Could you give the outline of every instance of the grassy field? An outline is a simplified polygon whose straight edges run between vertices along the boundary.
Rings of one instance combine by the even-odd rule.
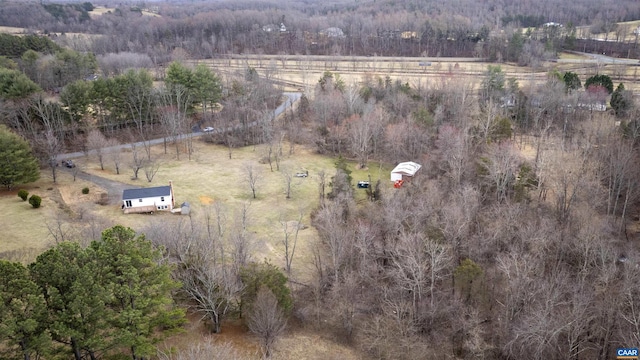
[[[612,31],[608,33],[602,33],[592,34],[590,33],[591,27],[589,26],[580,26],[576,27],[576,35],[580,38],[591,38],[603,40],[605,39],[612,40],[616,40],[626,42],[632,42],[636,41],[636,36],[633,32],[640,26],[640,20],[633,20],[635,21],[618,22],[616,31]]]
[[[100,16],[106,13],[112,13],[117,9],[113,8],[110,8],[102,6],[95,6],[93,10],[88,14],[93,17],[98,16]],[[141,13],[146,16],[160,17],[161,16],[155,13],[143,10]]]
[[[572,71],[577,73],[583,81],[594,74],[605,74],[611,76],[615,83],[624,82],[626,88],[635,92],[640,92],[638,81],[638,66],[619,64],[600,64],[587,61],[570,63],[564,62],[546,62],[536,69],[508,63],[497,64],[477,61],[473,59],[452,59],[448,58],[428,59],[430,66],[419,66],[426,59],[416,58],[361,57],[340,56],[336,57],[314,56],[305,57],[301,56],[270,55],[257,56],[247,55],[239,55],[229,58],[221,58],[193,61],[205,64],[221,75],[240,74],[248,67],[254,68],[261,74],[267,73],[287,91],[304,91],[311,94],[313,89],[326,70],[339,75],[348,84],[375,81],[388,77],[393,81],[397,80],[408,83],[413,87],[428,87],[452,80],[465,82],[476,88],[480,87],[482,78],[489,65],[500,65],[507,78],[515,78],[521,87],[526,87],[541,84],[546,81],[550,71]],[[575,54],[561,53],[560,60],[591,60]]]
[[[13,27],[4,26],[0,26],[0,33],[13,34],[11,35],[23,34],[27,32],[27,29],[23,28]]]
[[[245,203],[249,208],[249,229],[254,235],[253,258],[257,261],[268,260],[283,267],[283,228],[280,221],[295,221],[303,213],[302,224],[309,225],[311,211],[319,204],[318,172],[325,171],[329,177],[335,173],[334,158],[319,155],[307,148],[297,146],[290,156],[287,144],[279,167],[284,171],[309,171],[308,178],[293,178],[291,198],[286,200],[282,172],[270,170],[269,165],[262,160],[267,150],[262,146],[233,149],[231,160],[227,148],[205,143],[201,140],[196,140],[195,152],[190,161],[184,153],[177,160],[173,146],[165,156],[162,146],[153,147],[153,153],[162,163],[158,173],[150,184],[146,179],[131,180],[132,170],[126,169],[118,176],[110,165],[101,170],[95,158],[82,158],[75,161],[79,168],[88,173],[130,184],[134,187],[161,186],[173,182],[177,203],[186,202],[191,203],[193,219],[199,219],[207,208],[217,202],[227,209],[229,221],[233,221],[239,210]],[[42,208],[34,209],[17,197],[17,190],[0,192],[0,204],[5,210],[5,215],[0,218],[0,226],[5,234],[12,234],[0,241],[0,257],[26,262],[33,261],[40,252],[54,243],[48,229],[59,224],[70,234],[81,234],[80,227],[87,227],[88,222],[95,221],[106,226],[118,223],[138,229],[158,221],[172,223],[188,218],[183,216],[157,212],[153,215],[137,214],[123,215],[119,205],[97,205],[97,201],[105,190],[94,184],[74,179],[69,171],[60,171],[58,183],[53,184],[49,173],[45,169],[41,180],[24,188],[43,197]],[[296,329],[286,333],[275,349],[274,359],[322,359],[327,358],[358,359],[358,354],[349,348],[310,330]],[[258,347],[255,339],[249,336],[245,327],[232,321],[223,326],[222,334],[211,335],[196,318],[192,317],[185,333],[166,340],[165,348],[183,348],[198,341],[211,340],[218,342],[230,342],[243,358],[258,358]],[[317,238],[317,233],[311,226],[301,231],[293,264],[293,277],[304,281],[313,269],[310,246]],[[393,191],[389,177],[390,165],[370,164],[370,169],[355,169],[354,163],[349,163],[354,181],[380,178],[387,191]],[[243,168],[252,163],[261,174],[257,198],[253,200],[249,187],[244,181]],[[356,199],[366,202],[364,190],[356,190]],[[89,194],[82,194],[82,187],[89,187]],[[130,154],[124,153],[123,159],[127,161]]]
[[[42,169],[40,180],[34,183],[19,186],[10,191],[0,189],[0,204],[4,211],[3,215],[0,219],[0,228],[3,229],[3,234],[11,234],[11,236],[4,236],[0,242],[0,258],[28,262],[34,260],[39,253],[54,243],[55,239],[51,234],[50,230],[56,227],[61,221],[65,221],[64,230],[71,230],[72,224],[66,221],[82,211],[85,204],[93,203],[98,199],[101,189],[93,184],[79,180],[73,181],[72,175],[63,171],[58,171],[57,183],[53,184],[51,172],[47,169]],[[38,195],[42,197],[42,203],[40,209],[35,209],[27,202],[23,202],[17,195],[18,189],[25,189],[32,195]],[[90,194],[85,195],[80,192],[84,186],[90,188]],[[75,199],[71,204],[66,203],[64,194]]]
[[[254,259],[268,258],[275,264],[284,263],[282,246],[283,230],[282,222],[296,221],[302,212],[302,223],[308,225],[310,221],[310,212],[319,204],[318,175],[322,170],[330,176],[335,173],[334,159],[316,154],[304,147],[296,147],[292,155],[284,155],[280,163],[281,171],[277,171],[275,163],[273,172],[267,163],[261,160],[265,158],[266,148],[261,146],[233,149],[231,160],[227,148],[196,141],[196,150],[190,161],[184,153],[178,161],[174,149],[170,147],[166,156],[161,145],[152,149],[162,163],[152,183],[148,183],[145,179],[131,180],[132,170],[127,170],[118,176],[110,167],[103,172],[93,159],[82,159],[77,162],[87,172],[140,187],[165,185],[172,181],[177,203],[188,202],[192,209],[192,216],[199,217],[215,203],[222,205],[231,221],[237,216],[245,204],[248,208],[250,230],[255,236]],[[93,206],[99,217],[110,219],[135,229],[142,229],[151,219],[160,217],[170,221],[178,221],[181,216],[158,212],[154,216],[133,214],[123,215],[119,207]],[[387,179],[390,166],[371,166],[369,170],[357,170],[351,163],[352,175],[355,181],[368,179],[368,174],[375,182],[378,178]],[[309,227],[300,232],[299,262],[303,263],[306,257],[305,248],[318,236],[313,228]],[[257,198],[253,199],[244,170],[250,163],[257,171],[260,178],[257,184]],[[293,177],[291,199],[286,198],[283,172],[294,173],[307,170],[310,175],[306,178]],[[364,190],[356,191],[357,199],[365,199]],[[288,146],[283,150],[288,154]]]
[[[267,150],[262,145],[233,149],[231,160],[227,148],[205,143],[201,140],[196,140],[196,149],[190,161],[184,153],[177,160],[174,148],[170,146],[165,156],[162,145],[154,147],[153,152],[160,162],[160,169],[151,183],[146,180],[141,170],[139,180],[132,180],[132,169],[125,168],[119,176],[108,163],[103,172],[94,158],[82,158],[75,161],[79,167],[88,173],[130,184],[132,188],[165,185],[172,181],[177,203],[190,202],[193,216],[197,218],[217,202],[225,209],[229,220],[233,220],[243,206],[248,206],[250,231],[255,235],[255,259],[268,258],[278,265],[283,261],[282,245],[283,231],[282,222],[295,221],[303,214],[302,223],[308,225],[310,221],[310,212],[319,204],[318,175],[323,170],[329,177],[335,173],[335,159],[319,155],[306,148],[297,146],[291,156],[286,144],[278,172],[274,163],[274,172],[264,160]],[[0,224],[12,237],[0,243],[0,253],[14,251],[22,248],[40,250],[46,248],[53,240],[46,225],[56,223],[61,219],[69,222],[74,229],[86,225],[86,219],[96,219],[105,224],[121,224],[139,230],[155,221],[179,221],[186,217],[161,212],[151,215],[134,214],[124,215],[118,205],[103,206],[96,203],[104,189],[78,179],[74,182],[70,173],[61,170],[58,183],[53,185],[49,173],[45,170],[41,181],[25,188],[29,191],[43,196],[43,206],[39,209],[31,209],[29,205],[20,200],[15,193],[0,193],[0,202],[7,211]],[[389,188],[388,174],[392,166],[371,163],[369,169],[355,169],[354,164],[350,164],[354,181],[368,180],[369,174],[374,182],[380,177]],[[253,199],[249,186],[245,180],[244,169],[250,163],[260,175],[257,188],[257,198]],[[294,172],[309,171],[308,178],[293,177],[290,200],[286,198],[283,172]],[[304,247],[318,236],[312,228],[308,228],[300,232],[300,262],[304,257]],[[363,202],[365,198],[364,190],[356,190],[356,198]],[[81,194],[82,187],[90,187],[89,195]],[[129,153],[124,153],[123,158],[128,161]]]

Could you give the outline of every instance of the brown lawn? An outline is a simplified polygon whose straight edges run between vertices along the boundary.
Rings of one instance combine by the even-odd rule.
[[[310,221],[310,212],[319,204],[318,175],[320,171],[325,171],[329,177],[335,173],[335,159],[319,155],[304,147],[296,146],[292,155],[288,155],[288,145],[283,146],[285,152],[280,163],[281,171],[277,171],[275,161],[271,172],[269,165],[263,160],[267,150],[261,146],[233,149],[231,160],[227,148],[205,143],[200,139],[196,139],[195,152],[190,161],[185,153],[177,159],[174,147],[169,147],[166,155],[162,146],[153,147],[153,154],[161,164],[158,172],[151,183],[147,181],[141,169],[138,180],[132,180],[133,171],[124,165],[121,174],[117,175],[112,165],[107,163],[103,172],[95,158],[81,158],[74,161],[81,169],[91,174],[129,184],[133,187],[161,186],[173,182],[177,203],[190,202],[193,217],[198,219],[216,203],[221,204],[226,211],[228,222],[232,223],[243,206],[248,206],[249,230],[254,234],[255,260],[267,258],[275,264],[283,264],[283,222],[297,221],[302,212],[302,223],[308,226]],[[17,197],[16,193],[0,192],[0,202],[7,211],[0,221],[5,234],[13,234],[0,244],[0,253],[22,249],[44,250],[53,240],[47,227],[64,221],[68,233],[79,237],[82,229],[87,227],[87,219],[93,219],[106,225],[121,224],[139,230],[155,221],[180,221],[184,216],[158,212],[153,215],[135,214],[123,215],[119,204],[104,206],[96,203],[106,191],[95,184],[76,179],[66,170],[60,170],[57,184],[53,184],[49,170],[42,170],[42,180],[23,188],[44,197],[41,209],[33,209]],[[357,169],[351,164],[352,174],[354,181],[383,178],[383,184],[390,186],[387,173],[393,166],[370,163],[369,169]],[[318,235],[311,226],[299,232],[298,252],[294,261],[294,268],[301,268],[307,257],[305,251]],[[250,189],[245,179],[244,168],[251,163],[260,175],[256,200],[252,197]],[[309,171],[309,176],[305,178],[292,177],[291,199],[285,197],[285,182],[282,171],[294,172]],[[362,201],[365,197],[364,190],[356,190],[356,198]],[[128,163],[131,154],[125,151],[123,155],[124,163]],[[81,194],[84,187],[90,188],[89,194]]]
[[[280,164],[281,169],[293,172],[307,170],[310,177],[293,179],[291,200],[285,198],[283,173],[270,170],[269,165],[262,160],[266,151],[263,146],[252,146],[233,150],[231,160],[227,148],[205,143],[196,139],[196,150],[190,161],[184,153],[177,160],[174,147],[165,155],[162,146],[153,147],[153,153],[161,162],[160,170],[150,184],[145,178],[131,180],[132,170],[127,168],[118,176],[110,164],[102,171],[94,157],[74,160],[79,168],[89,173],[130,184],[134,187],[159,186],[172,181],[178,203],[189,202],[192,206],[192,215],[196,222],[213,203],[220,202],[227,210],[230,222],[245,203],[249,208],[249,229],[254,235],[254,259],[259,262],[266,258],[283,267],[282,222],[296,221],[303,212],[302,224],[309,225],[311,211],[318,205],[318,173],[323,170],[330,176],[335,173],[335,159],[319,155],[307,148],[297,146],[292,154],[285,153]],[[28,262],[33,261],[40,252],[53,244],[47,225],[55,228],[59,223],[70,234],[78,235],[91,219],[98,219],[101,224],[122,224],[139,230],[153,221],[173,222],[187,217],[158,212],[153,215],[135,214],[123,215],[119,205],[100,205],[95,203],[106,190],[79,179],[74,181],[71,173],[65,170],[59,172],[58,182],[53,184],[49,171],[43,170],[41,180],[24,188],[43,197],[42,208],[34,209],[17,197],[17,190],[0,192],[0,204],[5,210],[5,214],[0,220],[0,226],[7,235],[0,244],[0,257]],[[357,354],[351,349],[312,331],[297,329],[286,332],[276,349],[273,359],[327,358],[358,359]],[[211,338],[217,341],[230,342],[245,358],[257,358],[259,353],[256,341],[241,324],[232,321],[224,325],[222,334],[212,335],[198,321],[198,317],[192,317],[185,333],[168,339],[166,346],[183,347],[190,343]],[[311,248],[318,235],[312,226],[300,231],[298,246],[293,263],[293,277],[301,281],[306,281],[313,270]],[[391,188],[388,173],[392,166],[371,163],[368,169],[358,169],[351,163],[353,181],[367,180],[369,173],[374,182],[381,177],[386,187]],[[257,198],[253,199],[244,180],[243,167],[251,162],[261,173]],[[356,199],[365,201],[364,191],[356,189]],[[82,194],[82,187],[90,188],[89,194]],[[129,152],[122,157],[128,161]]]

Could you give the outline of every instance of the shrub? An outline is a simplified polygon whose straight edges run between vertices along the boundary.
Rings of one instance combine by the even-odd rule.
[[[256,299],[260,287],[265,286],[272,292],[282,310],[287,314],[292,310],[292,300],[289,289],[287,286],[287,278],[277,267],[267,262],[262,263],[251,263],[242,268],[240,273],[240,277],[245,288],[241,297],[243,308],[250,308],[253,303]]]
[[[27,201],[29,193],[29,192],[23,189],[22,189],[18,191],[18,195],[23,201]]]
[[[29,199],[29,204],[31,204],[33,208],[39,208],[42,200],[40,196],[36,195],[32,195]]]
[[[82,194],[87,194],[89,193],[89,189],[88,187],[84,187],[82,190]]]

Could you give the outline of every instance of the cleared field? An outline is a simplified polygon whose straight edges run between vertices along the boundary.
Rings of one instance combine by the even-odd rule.
[[[283,147],[285,154],[280,162],[280,172],[273,163],[273,172],[264,160],[267,152],[266,148],[261,146],[233,149],[231,160],[227,148],[197,141],[195,153],[190,162],[183,153],[179,161],[175,156],[175,148],[168,148],[169,153],[165,155],[162,146],[153,147],[154,156],[160,158],[161,166],[152,183],[148,183],[141,172],[139,180],[131,180],[132,171],[128,169],[118,176],[110,167],[102,171],[94,159],[78,159],[77,163],[86,172],[140,187],[165,185],[172,181],[177,203],[190,202],[193,217],[199,219],[217,203],[226,209],[229,224],[237,219],[243,206],[248,206],[249,231],[254,234],[254,251],[256,260],[267,258],[276,264],[283,263],[283,249],[281,243],[284,231],[282,222],[296,221],[303,213],[302,224],[309,225],[311,211],[319,204],[318,175],[323,170],[329,179],[335,172],[334,159],[316,154],[304,147],[296,147],[293,154],[287,156],[288,146]],[[140,229],[154,221],[180,221],[187,217],[159,212],[153,215],[135,214],[123,215],[119,206],[105,206],[93,205],[93,210],[101,218],[106,218],[135,229]],[[370,173],[373,181],[382,178],[391,188],[388,176],[391,166],[372,166],[368,169],[357,169],[351,164],[354,181],[367,180]],[[293,262],[306,263],[306,248],[318,236],[313,227],[300,231],[298,258]],[[244,169],[249,164],[255,168],[259,175],[257,198],[253,200]],[[291,199],[286,199],[284,172],[294,173],[308,170],[309,176],[305,178],[292,177]],[[365,199],[364,190],[356,193],[358,199]],[[303,277],[306,269],[299,269]],[[72,198],[67,201],[73,203]]]
[[[164,154],[163,146],[153,147],[153,153],[160,163],[160,169],[151,183],[146,180],[141,169],[138,180],[132,180],[132,170],[125,167],[118,176],[109,163],[103,172],[94,158],[81,158],[74,161],[80,168],[88,173],[129,184],[132,188],[167,185],[172,180],[178,204],[188,201],[191,205],[193,219],[201,220],[204,213],[211,210],[214,204],[221,205],[225,211],[229,228],[240,215],[240,211],[245,205],[248,209],[249,230],[253,235],[254,258],[258,261],[267,258],[277,265],[284,262],[282,241],[284,232],[283,222],[297,221],[302,213],[302,223],[308,226],[310,221],[310,212],[319,204],[318,175],[323,170],[327,175],[327,184],[335,171],[335,159],[316,154],[307,148],[296,146],[293,153],[289,155],[289,144],[284,144],[279,172],[274,161],[273,172],[264,160],[267,150],[263,145],[234,149],[230,160],[228,148],[208,144],[196,139],[195,152],[190,161],[184,153],[177,160],[174,147],[168,147],[168,154]],[[43,206],[39,209],[31,209],[29,205],[20,200],[15,193],[0,193],[0,203],[7,211],[7,215],[0,219],[0,227],[13,237],[0,242],[0,254],[24,248],[41,251],[51,244],[52,238],[46,225],[56,225],[61,221],[69,236],[81,236],[86,233],[89,222],[105,226],[120,224],[139,230],[154,223],[186,221],[188,217],[159,212],[153,215],[137,214],[123,214],[119,204],[106,206],[97,204],[100,197],[106,190],[78,179],[74,182],[70,173],[65,170],[61,171],[58,183],[54,185],[48,172],[43,170],[43,180],[25,189],[43,196]],[[309,246],[317,237],[317,233],[311,226],[299,232],[299,243],[294,265],[300,276],[305,277],[309,270],[301,265],[311,258],[308,252]],[[391,187],[388,177],[391,166],[371,163],[369,169],[355,169],[354,164],[350,164],[354,181],[367,180],[370,174],[373,182],[380,178],[385,186]],[[245,179],[244,169],[250,163],[260,175],[256,199],[252,198],[251,191]],[[284,172],[294,173],[308,170],[309,177],[292,177],[291,198],[286,200]],[[365,201],[364,189],[355,190],[357,200]],[[90,194],[81,194],[82,187],[90,187]],[[124,152],[123,157],[125,163],[129,161],[130,153]]]
[[[93,17],[100,16],[107,13],[112,13],[116,11],[116,9],[114,8],[110,8],[102,6],[95,6],[93,10],[88,14]],[[144,10],[141,11],[142,15],[156,17],[160,17],[160,15],[155,13]]]
[[[619,22],[618,21],[616,30],[606,33],[599,33],[591,34],[591,26],[580,26],[576,27],[576,36],[579,38],[589,38],[601,40],[628,42],[634,42],[639,40],[634,32],[640,25],[640,20],[633,20],[635,21]]]
[[[28,33],[28,30],[24,28],[12,27],[4,26],[0,26],[0,33],[5,33],[15,35],[19,34],[23,34]]]
[[[556,70],[560,72],[572,71],[580,75],[583,81],[588,77],[597,74],[607,74],[616,82],[624,82],[627,89],[639,93],[640,89],[638,82],[638,66],[627,64],[604,64],[579,55],[566,53],[561,55],[561,61],[544,63],[538,68],[523,67],[508,63],[496,64],[472,58],[407,58],[343,56],[329,57],[325,56],[255,55],[233,55],[219,58],[193,61],[193,63],[204,63],[222,75],[241,74],[249,67],[256,69],[260,74],[269,76],[285,90],[310,92],[326,70],[339,75],[347,84],[364,82],[389,77],[392,81],[399,80],[415,87],[428,86],[452,79],[459,79],[478,88],[489,65],[500,65],[507,78],[515,78],[521,86],[525,87],[546,82],[549,71]]]
[[[281,171],[270,171],[269,165],[263,161],[267,150],[263,145],[233,149],[229,159],[229,149],[196,140],[195,151],[190,161],[184,153],[177,159],[174,147],[170,146],[166,155],[162,145],[153,147],[153,155],[162,162],[159,171],[151,184],[145,179],[131,180],[132,170],[124,167],[119,176],[109,163],[103,171],[94,157],[73,159],[80,169],[92,174],[130,184],[134,187],[158,186],[173,182],[178,203],[188,201],[193,209],[191,217],[158,212],[153,215],[137,214],[123,215],[119,205],[100,205],[96,203],[106,190],[88,182],[74,179],[68,169],[60,169],[57,183],[53,184],[49,172],[43,169],[41,181],[24,188],[43,197],[42,208],[34,209],[17,197],[17,190],[0,192],[0,204],[6,212],[0,219],[0,227],[6,235],[0,242],[0,257],[27,263],[33,261],[38,254],[54,243],[49,228],[56,232],[58,226],[70,236],[77,236],[93,224],[105,227],[120,223],[138,230],[155,223],[176,224],[180,221],[202,221],[203,213],[218,202],[226,211],[227,221],[230,225],[239,218],[239,209],[246,204],[249,209],[249,232],[253,234],[253,259],[259,261],[266,260],[283,267],[283,221],[297,221],[302,211],[302,224],[309,225],[311,211],[319,204],[318,174],[325,170],[328,181],[335,172],[335,159],[317,154],[309,148],[296,146],[290,155],[289,144],[283,144],[283,154],[280,164]],[[354,350],[318,333],[295,328],[285,333],[274,350],[274,359],[315,359],[336,358],[348,360],[361,358]],[[243,359],[257,358],[259,354],[256,339],[249,335],[245,326],[233,319],[224,324],[222,334],[210,334],[199,321],[199,316],[192,315],[185,333],[169,338],[160,349],[183,348],[199,341],[230,342]],[[314,270],[310,245],[317,239],[318,234],[311,226],[301,231],[293,264],[293,278],[304,282]],[[371,164],[369,169],[356,169],[353,163],[349,163],[354,181],[382,179],[386,197],[394,191],[389,180],[390,165]],[[262,174],[257,199],[253,199],[244,178],[243,169],[246,164],[252,164]],[[293,178],[291,198],[285,199],[284,171],[309,171],[307,178]],[[364,191],[356,188],[356,200],[366,202]],[[130,153],[125,152],[122,157],[125,163],[129,161]],[[82,194],[83,187],[89,187],[89,194]]]

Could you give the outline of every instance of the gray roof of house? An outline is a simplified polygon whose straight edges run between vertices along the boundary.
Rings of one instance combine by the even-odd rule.
[[[134,189],[127,189],[123,191],[123,200],[139,199],[144,198],[154,197],[161,196],[169,196],[171,193],[171,186],[161,186],[159,187],[142,188]]]

